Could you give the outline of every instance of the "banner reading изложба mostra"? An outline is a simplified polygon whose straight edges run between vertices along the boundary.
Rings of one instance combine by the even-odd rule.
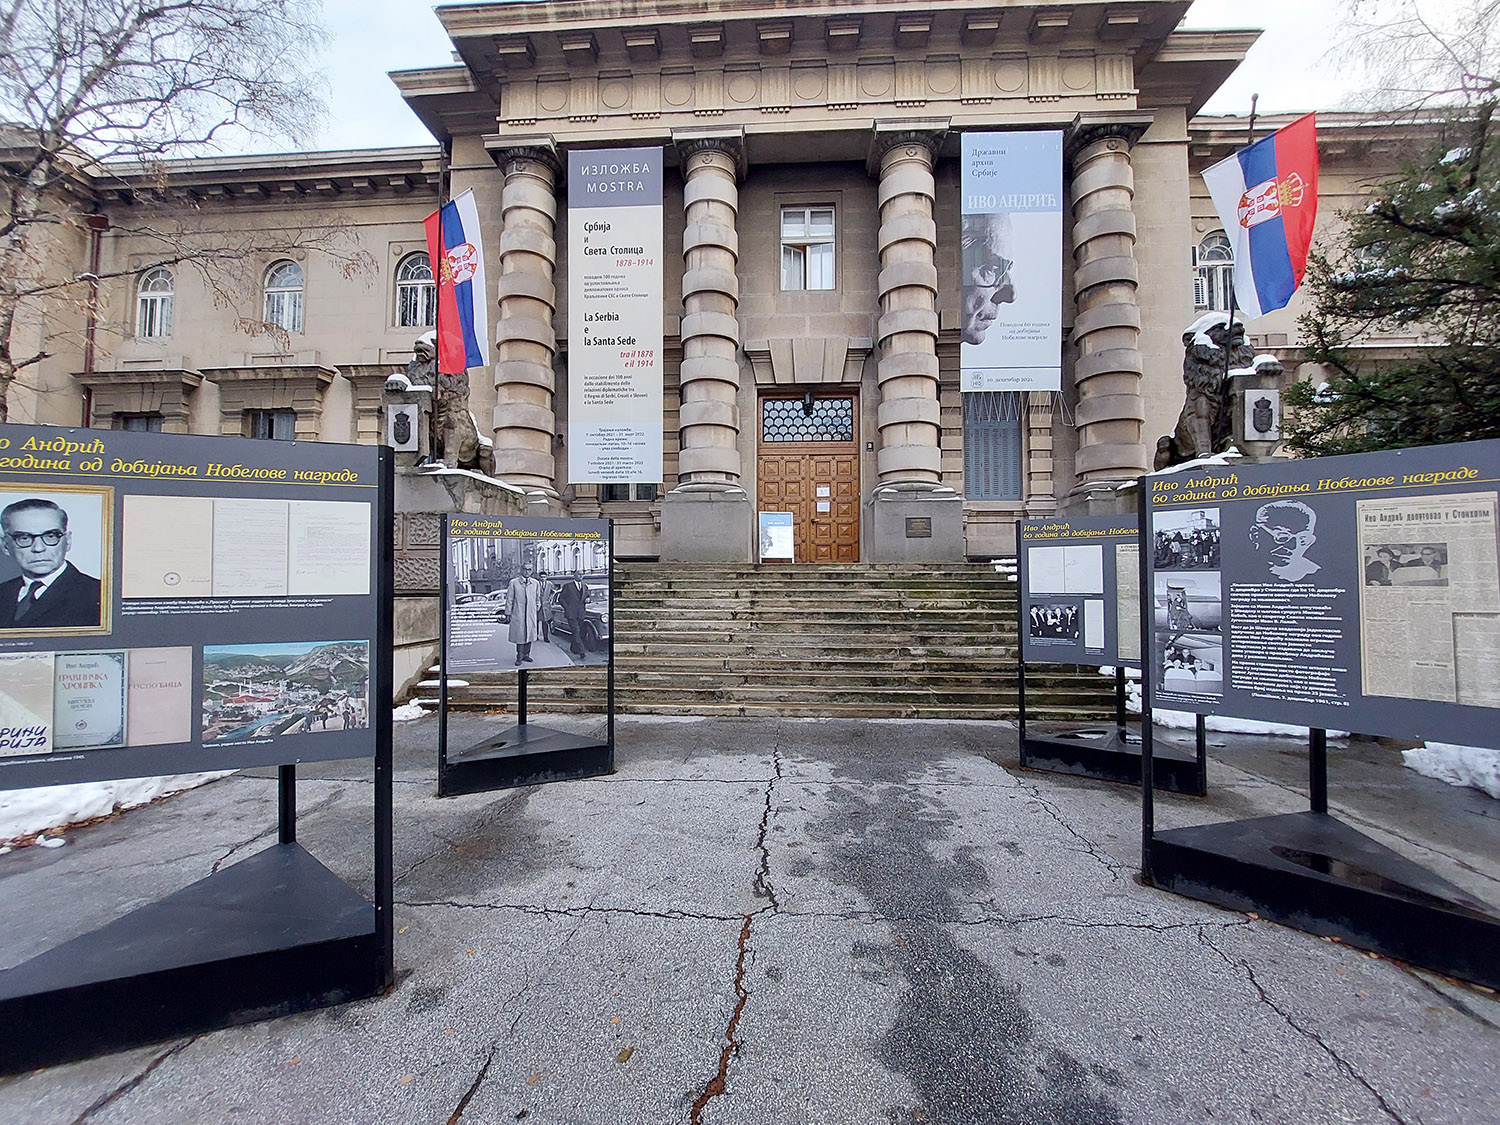
[[[962,135],[960,306],[962,391],[1056,390],[1061,388],[1062,236],[1062,133],[1057,131],[967,133]]]
[[[662,148],[630,148],[569,153],[568,360],[569,404],[569,480],[574,483],[659,482],[663,475],[662,444],[663,377],[661,365],[663,309]]]

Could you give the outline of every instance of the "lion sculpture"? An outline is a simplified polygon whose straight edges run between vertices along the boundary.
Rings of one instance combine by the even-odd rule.
[[[1236,319],[1231,327],[1228,313],[1208,313],[1198,319],[1183,333],[1185,401],[1173,434],[1159,438],[1154,467],[1159,470],[1226,450],[1231,445],[1231,416],[1227,371],[1250,366],[1256,357],[1246,340],[1244,323]]]

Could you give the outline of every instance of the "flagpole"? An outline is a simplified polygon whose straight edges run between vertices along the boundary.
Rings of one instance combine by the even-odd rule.
[[[1224,370],[1224,379],[1227,384],[1229,378],[1232,352],[1232,337],[1236,306],[1234,291],[1233,277],[1231,277],[1231,284],[1229,306],[1229,318],[1226,332]],[[1254,144],[1254,131],[1258,93],[1251,95],[1250,110],[1247,135],[1247,146]],[[1236,268],[1241,263],[1235,263]]]

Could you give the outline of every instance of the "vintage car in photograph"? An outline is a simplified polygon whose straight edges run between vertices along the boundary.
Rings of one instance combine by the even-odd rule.
[[[499,590],[487,593],[459,593],[454,598],[454,616],[471,620],[495,621],[501,623],[508,623],[505,591]]]
[[[597,652],[607,645],[610,634],[608,579],[604,578],[584,578],[587,591],[580,641],[586,652]],[[555,644],[571,646],[571,627],[558,598],[563,583],[550,580],[544,593],[543,622],[547,637]]]

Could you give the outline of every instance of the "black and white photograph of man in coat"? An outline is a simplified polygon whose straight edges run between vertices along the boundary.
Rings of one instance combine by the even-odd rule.
[[[450,672],[548,669],[604,665],[607,661],[610,635],[608,544],[584,539],[456,537],[449,540],[448,579],[448,655]]]

